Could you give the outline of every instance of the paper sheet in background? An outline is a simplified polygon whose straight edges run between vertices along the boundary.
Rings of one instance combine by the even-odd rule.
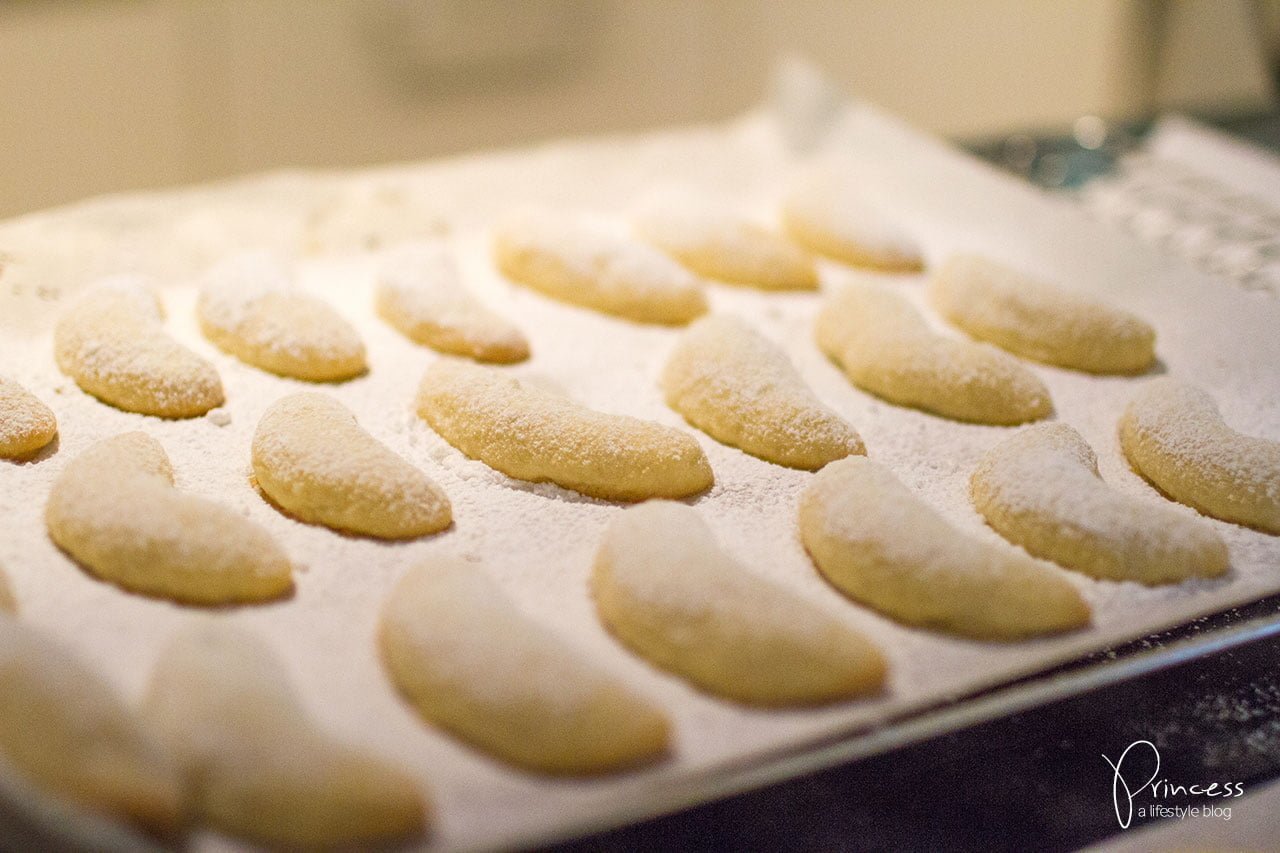
[[[1159,120],[1138,149],[1122,157],[1113,173],[1088,183],[1079,196],[1086,209],[1106,222],[1119,225],[1163,251],[1181,257],[1225,282],[1280,298],[1280,156],[1181,116],[1171,115]]]
[[[752,711],[699,694],[620,648],[596,622],[585,585],[592,553],[616,506],[546,487],[516,483],[458,455],[412,415],[409,402],[419,373],[435,356],[392,333],[371,312],[372,247],[431,230],[454,242],[471,287],[527,330],[536,356],[517,373],[549,379],[588,405],[684,426],[660,401],[655,378],[678,331],[629,324],[554,303],[501,280],[488,261],[484,224],[511,202],[534,200],[617,216],[655,181],[684,183],[770,217],[794,170],[812,155],[836,159],[860,175],[867,193],[919,237],[931,262],[958,248],[983,252],[1138,311],[1157,326],[1161,369],[1214,390],[1229,422],[1248,432],[1280,439],[1280,306],[1269,298],[1224,287],[1088,219],[1076,206],[1008,178],[863,106],[829,110],[803,155],[795,154],[796,129],[763,112],[722,127],[575,143],[348,175],[286,175],[241,181],[225,187],[96,202],[0,225],[0,250],[9,260],[0,281],[0,363],[54,406],[64,430],[60,451],[40,464],[0,467],[0,513],[8,520],[0,547],[27,619],[56,631],[131,696],[139,695],[157,651],[191,611],[122,592],[86,577],[48,543],[39,517],[50,477],[101,435],[140,427],[158,438],[172,456],[180,487],[232,504],[269,529],[304,568],[294,600],[224,615],[266,637],[287,664],[308,709],[332,731],[409,764],[432,792],[440,820],[428,843],[441,847],[485,847],[525,842],[656,805],[705,796],[719,769],[1000,681],[1280,589],[1280,538],[1213,521],[1229,543],[1233,569],[1228,579],[1155,589],[1075,578],[1096,611],[1092,629],[1064,637],[1006,645],[975,643],[903,628],[847,601],[819,580],[795,536],[795,502],[809,475],[772,466],[698,436],[717,474],[717,486],[695,503],[727,549],[751,568],[844,615],[884,647],[891,664],[890,689],[880,698],[812,710]],[[677,730],[674,755],[649,769],[605,780],[550,780],[511,771],[425,726],[398,700],[377,666],[373,635],[379,604],[405,568],[440,552],[462,553],[490,572],[529,612],[669,709]],[[265,405],[302,385],[256,372],[215,351],[196,332],[188,277],[225,251],[263,244],[301,252],[303,284],[326,297],[355,322],[369,346],[372,371],[363,379],[326,389],[354,410],[366,428],[441,482],[454,502],[457,524],[442,536],[397,546],[344,537],[283,518],[259,499],[245,477],[251,433]],[[217,364],[228,390],[231,423],[163,422],[111,410],[79,393],[53,367],[47,332],[59,300],[90,276],[124,267],[164,274],[171,331]],[[740,314],[783,345],[818,394],[859,428],[870,451],[968,534],[999,541],[968,505],[967,478],[979,456],[1009,431],[956,423],[891,406],[854,390],[813,346],[810,329],[820,298],[813,294],[761,294],[716,285],[712,308]],[[1093,377],[1036,365],[1054,398],[1058,417],[1079,429],[1098,453],[1103,479],[1123,492],[1163,500],[1125,465],[1114,436],[1115,420],[1140,379]],[[824,287],[851,273],[824,265]],[[906,278],[901,289],[919,301],[921,280]],[[230,842],[204,835],[198,846],[219,849]]]

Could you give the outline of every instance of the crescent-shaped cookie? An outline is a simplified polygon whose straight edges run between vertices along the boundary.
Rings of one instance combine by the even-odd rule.
[[[1100,374],[1131,374],[1145,372],[1155,361],[1155,331],[1148,323],[1128,312],[1076,294],[978,255],[953,255],[932,274],[927,291],[932,304],[941,315],[973,337],[988,342],[1023,357],[1066,368]]]
[[[161,305],[144,280],[134,276],[113,276],[88,287],[59,319],[54,331],[55,358],[60,369],[74,380],[81,389],[107,404],[126,411],[169,418],[197,417],[223,404],[225,398],[220,378],[212,365],[168,336],[163,330]]]
[[[813,252],[848,265],[889,273],[910,273],[922,270],[924,263],[919,245],[909,234],[864,200],[849,177],[829,171],[819,171],[805,176],[789,193],[782,205],[782,222],[789,236],[798,244]]]
[[[622,511],[608,526],[594,564],[591,587],[601,620],[618,639],[642,656],[711,693],[746,703],[770,706],[827,702],[876,692],[883,684],[886,664],[877,648],[857,631],[770,581],[754,576],[721,550],[695,509],[678,503],[654,500]]]
[[[447,247],[441,243],[418,242],[404,245],[388,253],[381,265],[375,290],[375,305],[380,316],[412,341],[428,346],[440,352],[472,358],[481,362],[510,363],[526,360],[530,352],[528,341],[518,328],[483,305],[465,289],[455,261]]]
[[[1105,485],[1099,476],[1095,454],[1077,431],[1063,422],[1029,426],[991,448],[970,478],[970,494],[975,507],[993,529],[1032,554],[1097,578],[1155,584],[1178,582],[1193,577],[1217,577],[1228,570],[1227,546],[1210,525],[1161,504],[1124,495]]]
[[[714,315],[698,320],[683,334],[669,358],[661,376],[661,384],[667,403],[690,423],[717,440],[777,464],[814,471],[832,460],[866,452],[857,432],[811,392],[782,349],[737,318]]]
[[[102,678],[48,635],[11,617],[0,613],[0,755],[5,765],[40,789],[106,815],[121,818],[162,834],[174,832],[183,821],[184,785],[168,754]]]
[[[209,270],[202,283],[196,311],[204,335],[221,349],[245,363],[279,375],[308,381],[327,382],[347,380],[367,371],[365,347],[357,331],[326,302],[294,288],[292,272],[283,259],[270,252],[254,251],[233,255]]]
[[[648,245],[613,232],[596,223],[553,212],[526,208],[511,212],[495,226],[493,236],[494,259],[500,271],[510,279],[561,301],[640,322],[676,325],[686,324],[708,310],[702,283],[679,264]]]
[[[32,455],[50,443],[57,434],[57,423],[52,410],[17,382],[0,375],[0,458],[21,459]]]
[[[961,421],[999,425],[1019,424],[1050,415],[1053,406],[1047,389],[1038,377],[1014,358],[990,346],[944,337],[930,329],[921,315],[903,297],[877,285],[851,282],[827,300],[819,313],[816,328],[816,340],[823,352],[839,364],[853,384],[886,400]]]
[[[703,492],[714,483],[711,468],[697,441],[681,431],[654,422],[595,411],[549,391],[524,384],[496,370],[457,360],[441,359],[427,369],[417,396],[417,412],[434,430],[462,453],[514,478],[534,482],[550,482],[598,498],[633,502],[653,497],[682,497]]]
[[[1166,495],[1209,516],[1280,535],[1280,442],[1241,434],[1225,424],[1212,397],[1199,388],[1168,377],[1150,381],[1132,398],[1118,425],[1122,449],[1133,467]]]
[[[298,393],[277,401],[263,414],[252,440],[252,466],[258,486],[274,503],[301,520],[348,532],[389,539],[413,538],[440,531],[452,523],[451,506],[446,494],[425,474],[363,430],[350,411],[332,397],[317,393]]]
[[[1010,640],[1076,629],[1088,623],[1091,611],[1076,589],[1057,568],[1009,547],[998,547],[964,535],[910,491],[885,467],[861,457],[851,457],[832,463],[816,474],[803,494],[799,514],[801,539],[822,575],[844,593],[898,621],[981,639]]]
[[[668,191],[653,192],[640,203],[632,218],[633,227],[639,236],[699,276],[766,290],[815,290],[818,286],[818,276],[812,259],[792,243],[748,218],[689,192]]]
[[[218,830],[267,845],[294,848],[367,846],[421,834],[427,819],[427,807],[418,783],[396,765],[337,739],[315,726],[291,688],[286,670],[259,638],[227,624],[211,622],[183,629],[162,653],[152,674],[143,703],[143,716],[174,757],[190,784],[192,817]]]
[[[209,500],[180,492],[174,486],[169,459],[157,441],[140,432],[130,432],[99,441],[67,465],[52,485],[45,513],[48,535],[60,548],[98,577],[133,591],[194,604],[217,604],[272,599],[291,591],[291,566],[286,556],[265,531],[235,511]]]
[[[392,681],[417,711],[428,721],[504,761],[531,770],[561,774],[601,773],[657,758],[668,748],[669,724],[663,712],[523,613],[480,568],[452,558],[437,558],[408,572],[388,596],[381,615],[380,642],[383,663]]]

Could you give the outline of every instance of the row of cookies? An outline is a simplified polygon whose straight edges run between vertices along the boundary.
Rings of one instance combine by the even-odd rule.
[[[607,560],[603,556],[609,541],[608,536],[602,548],[594,582],[596,598],[601,610],[602,617],[616,634],[638,650],[657,661],[668,660],[667,666],[677,666],[684,662],[692,670],[699,660],[699,650],[704,652],[703,659],[712,661],[705,664],[707,674],[692,672],[682,674],[699,684],[698,678],[704,678],[707,689],[716,690],[715,680],[717,672],[729,672],[723,683],[737,685],[739,690],[749,690],[752,683],[751,672],[733,675],[732,662],[716,661],[716,637],[707,638],[692,634],[675,632],[674,636],[686,645],[673,644],[672,637],[663,637],[660,632],[653,632],[647,625],[652,622],[660,626],[678,625],[682,614],[676,612],[652,611],[654,596],[645,597],[643,589],[636,591],[633,586],[649,584],[650,588],[660,590],[655,599],[660,603],[682,598],[699,601],[697,594],[683,587],[684,593],[674,596],[661,594],[662,583],[671,583],[670,579],[654,581],[657,565],[667,566],[670,571],[685,563],[676,555],[669,552],[665,554],[660,553],[652,560],[627,563],[627,557],[635,550],[629,538],[621,538],[610,552],[622,556]],[[503,377],[488,376],[482,384],[474,372],[481,369],[463,365],[456,371],[452,367],[442,368],[446,381],[438,380],[431,385],[433,397],[439,394],[439,388],[444,386],[446,399],[451,395],[455,399],[454,408],[460,411],[455,416],[460,425],[453,427],[461,441],[468,441],[468,420],[477,410],[499,413],[509,410],[511,402],[519,400],[518,396],[505,391],[497,380],[508,381]],[[860,559],[865,561],[865,557],[857,556],[868,546],[856,537],[850,537],[847,531],[823,531],[820,522],[805,522],[805,515],[821,517],[826,500],[815,498],[814,503],[820,508],[808,510],[802,517],[802,529],[813,526],[816,531],[811,538],[806,536],[806,542],[816,559],[820,551],[825,554],[830,549],[835,555],[818,559],[819,567],[841,587],[846,588],[836,578],[846,571],[847,565],[854,565],[853,574],[866,570],[858,568]],[[701,555],[694,563],[712,566],[717,565],[717,560],[708,558],[714,547],[706,542],[705,536],[700,540],[697,533],[685,529],[692,527],[691,521],[677,517],[681,512],[692,513],[686,508],[667,505],[644,505],[645,514],[624,515],[630,522],[639,527],[641,540],[661,540],[673,531],[683,531],[669,537],[674,540],[692,540],[695,544],[682,545],[688,550]],[[1037,614],[1048,614],[1047,618],[1060,620],[1058,627],[1071,627],[1072,621],[1080,618],[1079,608],[1072,605],[1066,593],[1054,592],[1062,590],[1060,586],[1038,586],[1036,582],[1025,580],[1036,573],[1011,569],[1016,580],[996,588],[1004,590],[1004,598],[996,596],[995,601],[1010,604],[1009,596],[1021,586],[1031,601],[1040,601],[1041,607],[1032,609],[1029,619],[1034,623]],[[713,429],[722,430],[725,435],[732,435],[732,429],[752,425],[752,421],[765,421],[764,428],[769,429],[768,420],[779,404],[778,400],[770,400],[763,413],[757,408],[756,414],[745,418],[733,418],[733,407],[716,407],[713,395],[710,406],[707,400],[684,405],[689,411],[676,407],[692,422],[718,438]],[[847,671],[842,677],[847,679],[845,689],[854,689],[848,685],[854,683],[862,685],[857,689],[867,689],[879,679],[876,675],[878,656],[857,641],[838,631],[830,636],[849,654],[832,656],[830,662],[837,671],[844,665]],[[433,662],[440,665],[441,659],[431,654],[419,660],[410,655],[408,665],[404,667],[405,674],[396,676],[407,696],[414,697],[414,689],[404,684],[416,679],[429,685],[423,692],[424,699],[413,699],[417,703],[427,706],[433,701],[439,701],[441,690],[431,686],[430,668]],[[722,318],[713,318],[716,322],[707,321],[691,331],[689,337],[691,345],[700,344],[714,351],[725,346],[732,348],[736,341],[751,333],[740,325],[726,333],[723,328]],[[415,583],[428,584],[427,577],[433,582],[438,577],[441,583],[460,584],[464,587],[482,585],[474,595],[480,599],[489,600],[493,598],[484,588],[475,571],[471,569],[469,575],[448,581],[450,571],[433,565],[426,570],[407,577],[405,582],[408,586]],[[837,480],[837,474],[841,475],[838,481],[841,485],[836,491],[837,495],[851,496],[864,495],[868,492],[866,473],[858,473],[864,479],[855,481],[853,486],[847,481],[851,471],[867,472],[875,469],[861,464],[862,460],[851,460],[848,465],[830,467],[831,476],[827,479]],[[320,418],[324,429],[332,429],[340,417],[338,413],[325,410],[327,406],[312,398],[307,407],[298,402],[295,409],[290,411],[288,416],[276,419],[284,426],[298,419],[304,421],[313,416]],[[632,715],[640,724],[635,733],[636,742],[650,745],[644,748],[636,747],[641,753],[663,739],[658,734],[662,727],[655,719],[654,714],[637,713]],[[755,593],[750,589],[752,585],[744,579],[740,585],[748,588],[746,592],[729,596],[721,603],[730,611],[750,615],[753,611],[751,605]],[[391,638],[396,634],[393,626],[396,622],[391,613],[392,601],[399,602],[413,599],[408,593],[400,592],[398,597],[388,601],[388,610],[384,617],[384,656],[390,660],[393,653],[386,650],[396,642]],[[404,631],[411,638],[400,645],[419,643],[418,648],[429,647],[429,642],[421,639],[413,632],[431,620],[409,616],[401,620]],[[969,576],[973,574],[973,566],[990,559],[989,555],[978,554],[976,563],[967,563],[962,559],[951,563],[952,572],[960,581],[962,586],[970,580]],[[466,593],[452,592],[442,592],[440,587],[428,587],[431,591],[422,595],[424,606],[440,606],[441,601],[454,601],[460,596],[465,598]],[[899,569],[900,579],[886,586],[893,589],[893,583],[911,583],[914,578],[917,583],[922,567],[908,560]],[[917,620],[926,624],[946,624],[946,618],[934,615],[914,616],[910,614],[892,614],[908,621]],[[856,433],[851,437],[837,429],[836,444],[838,448],[843,440],[845,452],[839,455],[847,455],[861,445],[852,445],[852,441],[856,440]],[[584,434],[590,432],[577,417],[578,413],[571,409],[563,419],[563,425],[581,427],[580,432]],[[523,402],[517,405],[515,410],[533,413],[539,412],[548,401],[535,399],[526,406]],[[547,434],[547,441],[553,445],[561,444],[566,441],[566,432],[553,430]],[[771,441],[777,438],[766,435],[763,439],[756,438],[758,448],[763,449],[757,455],[766,455]],[[583,480],[580,474],[564,476],[566,483],[577,483],[579,487],[585,486],[590,487],[589,481]],[[914,524],[921,523],[915,511],[903,509],[899,515]],[[279,441],[275,449],[281,455],[287,455],[294,441]],[[801,413],[812,414],[809,398],[803,397],[797,408]],[[789,380],[782,383],[783,391],[792,391],[796,388],[803,390],[803,384],[797,381],[793,383]],[[695,584],[699,576],[697,572],[686,572],[679,580]],[[631,742],[631,730],[627,730],[628,737],[612,745],[615,752]],[[874,490],[878,493],[889,493],[891,488],[877,479]],[[696,356],[690,359],[672,359],[672,365],[690,361],[696,364],[705,360]],[[477,734],[462,732],[469,739],[483,743],[484,732]],[[584,761],[592,754],[587,746],[582,746],[577,750]],[[744,447],[754,439],[743,437],[737,441],[721,439]],[[613,708],[629,708],[628,703],[615,697]],[[289,469],[297,460],[289,456],[279,467]],[[687,386],[695,395],[699,390],[701,381],[693,381]],[[495,384],[500,386],[496,391],[486,391],[483,395],[477,392],[482,385],[487,388]],[[307,465],[301,464],[302,475],[295,472],[292,476],[306,480]],[[340,499],[339,504],[358,504],[357,500],[348,496]],[[616,482],[618,478],[612,478],[606,473],[599,478],[602,483]],[[872,526],[871,534],[886,535],[881,526]],[[484,716],[469,712],[462,717],[473,721]],[[869,601],[887,612],[894,613],[889,605]],[[826,483],[827,472],[823,472],[815,482],[815,491],[819,482]],[[975,606],[965,605],[957,608],[963,615],[967,608],[972,615]],[[441,638],[458,636],[456,629],[440,634]],[[813,671],[815,679],[830,671],[820,668]],[[594,730],[589,726],[581,726],[580,730],[587,736]],[[849,582],[851,594],[856,595],[856,580]],[[317,476],[322,483],[331,472],[320,472]],[[501,750],[503,745],[500,741],[490,745],[490,749]],[[745,577],[746,573],[734,570],[731,576],[738,578]],[[1017,612],[1018,606],[1025,603],[1015,597],[1013,610]],[[709,426],[703,426],[694,420],[703,416]],[[679,369],[669,365],[667,373],[680,373]],[[837,545],[821,544],[833,536]],[[761,635],[763,642],[775,635],[766,632]],[[764,358],[765,363],[779,364],[775,358]],[[801,464],[796,467],[821,467],[821,464]],[[751,402],[750,394],[742,394],[742,398],[747,404]],[[918,591],[904,597],[919,600]],[[717,420],[726,421],[727,425],[720,427],[714,426]],[[487,398],[483,401],[468,399],[469,395]],[[715,582],[717,589],[727,583],[722,579]],[[783,672],[803,668],[783,666]],[[341,416],[353,422],[349,413],[341,412]],[[685,618],[693,618],[696,624],[698,618],[696,612],[691,617],[686,613]],[[834,514],[841,518],[848,513],[843,510]],[[262,477],[255,460],[255,469],[261,482]],[[325,454],[318,451],[315,458],[323,459]],[[982,630],[988,633],[999,633],[987,627]],[[612,527],[609,536],[620,537],[624,534],[614,534]],[[829,421],[823,420],[822,424],[827,427],[833,426]],[[812,616],[808,614],[791,614],[805,616],[812,622]],[[302,455],[305,464],[308,453],[304,451]],[[500,724],[495,730],[500,734],[503,730]],[[432,713],[424,708],[424,713],[430,717]],[[719,359],[714,357],[707,361],[713,363]],[[875,584],[876,587],[885,588],[886,584]],[[630,440],[631,436],[623,434],[622,438]],[[719,692],[727,692],[730,688],[721,688]],[[543,419],[541,414],[536,414],[538,421]],[[957,551],[963,552],[967,549],[956,547]],[[449,726],[449,721],[444,719],[442,724]],[[285,507],[295,514],[298,510]],[[964,600],[961,596],[953,605]],[[944,591],[948,588],[943,586],[937,591]],[[725,644],[725,648],[732,648],[732,644]],[[304,447],[307,441],[298,441]],[[616,564],[625,564],[620,570]],[[730,385],[737,385],[737,381],[731,381]],[[516,756],[512,756],[512,760],[521,760]],[[781,659],[785,662],[788,658],[784,655]],[[338,481],[343,480],[339,471]],[[602,568],[607,562],[609,569]],[[653,535],[658,531],[663,535]],[[474,371],[468,376],[468,370]],[[343,526],[338,522],[334,526]],[[276,433],[275,429],[267,432]],[[839,678],[832,676],[839,683]],[[264,417],[264,425],[268,419]],[[812,430],[804,430],[806,434]],[[639,490],[644,488],[643,482]],[[976,612],[981,613],[981,607]],[[731,619],[727,624],[733,624]],[[477,429],[473,424],[472,430]]]
[[[221,626],[185,632],[163,656],[144,704],[143,725],[93,676],[40,636],[13,626],[6,616],[7,651],[0,674],[15,701],[0,734],[28,731],[26,714],[37,714],[46,737],[39,749],[5,743],[6,755],[39,783],[93,806],[125,814],[153,828],[172,829],[188,818],[255,839],[287,843],[346,842],[417,832],[425,819],[424,797],[413,782],[394,766],[341,745],[309,724],[269,651],[254,639]],[[445,559],[416,568],[402,579],[384,605],[380,635],[383,662],[397,687],[425,718],[513,764],[548,772],[598,772],[658,757],[668,746],[666,714],[528,618],[475,566]],[[885,662],[872,644],[839,621],[754,575],[722,552],[694,510],[672,502],[647,502],[616,517],[604,534],[591,580],[601,620],[627,647],[717,696],[764,705],[825,701],[872,693],[884,682]],[[1078,592],[1050,568],[1011,549],[992,548],[958,534],[877,463],[854,457],[824,467],[801,498],[800,536],[819,568],[839,589],[902,621],[980,637],[1007,638],[1074,628],[1089,619]],[[1012,438],[1035,452],[1055,452],[1065,436],[1052,426],[1030,428]],[[975,475],[975,493],[992,464],[1013,466],[1002,474],[1018,484],[1019,457],[998,447]],[[104,749],[115,770],[103,778],[86,773],[85,750],[90,757]],[[87,725],[113,733],[85,744],[81,735]],[[1079,484],[1049,486],[1076,498]],[[508,626],[501,638],[486,626]]]
[[[0,607],[0,760],[28,784],[97,813],[124,820],[169,842],[192,825],[203,825],[260,843],[289,848],[362,844],[417,834],[430,820],[430,804],[420,785],[397,764],[346,743],[315,725],[292,689],[284,666],[258,637],[222,622],[200,619],[180,631],[160,654],[139,707],[132,707],[96,672],[49,634],[19,620],[10,607]]]

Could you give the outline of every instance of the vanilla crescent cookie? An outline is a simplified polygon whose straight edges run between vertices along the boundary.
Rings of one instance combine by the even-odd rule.
[[[103,678],[46,633],[0,613],[0,757],[5,765],[40,789],[96,812],[132,822],[160,834],[178,830],[184,817],[184,785],[169,755]]]
[[[964,535],[905,487],[887,468],[865,458],[851,457],[832,463],[817,473],[802,496],[799,514],[801,539],[820,572],[843,593],[901,622],[981,639],[1010,640],[1065,631],[1087,625],[1091,611],[1077,590],[1055,566],[1031,558],[1011,547],[999,547]]]
[[[384,668],[403,695],[426,720],[502,760],[529,770],[562,774],[602,773],[658,758],[668,747],[669,725],[665,713],[523,613],[482,570],[455,558],[436,558],[409,571],[392,590],[382,610],[379,639]]]
[[[858,433],[812,393],[781,348],[737,318],[713,315],[696,321],[682,336],[668,360],[660,379],[667,403],[686,420],[719,441],[774,463],[813,471],[835,459],[866,452]]]
[[[159,443],[141,432],[130,432],[97,442],[69,463],[54,482],[44,513],[51,540],[96,576],[130,590],[193,604],[219,604],[272,599],[291,591],[291,563],[267,532],[230,508],[175,489],[170,461]]]
[[[518,328],[483,305],[466,290],[454,259],[447,246],[439,242],[418,242],[403,245],[387,253],[380,266],[375,293],[375,307],[383,319],[411,340],[444,353],[468,357],[482,362],[511,363],[526,360],[530,354],[529,342]]]
[[[716,203],[687,191],[668,189],[650,193],[640,202],[632,217],[633,228],[640,237],[676,260],[698,276],[769,290],[812,290],[818,288],[818,276],[812,259],[795,245],[750,219]]]
[[[52,410],[18,383],[0,375],[0,458],[20,459],[33,455],[52,441],[57,434],[57,423]]]
[[[1241,434],[1225,424],[1212,397],[1201,389],[1171,378],[1158,378],[1144,385],[1129,403],[1119,423],[1120,442],[1124,452],[1134,469],[1168,496],[1209,516],[1280,535],[1280,442]]]
[[[1066,368],[1101,374],[1131,374],[1145,372],[1154,362],[1155,329],[1131,313],[1073,293],[980,256],[961,254],[949,258],[932,274],[927,291],[932,304],[940,314],[968,334],[1026,358]]]
[[[511,211],[493,227],[493,253],[498,268],[505,276],[557,300],[640,322],[674,325],[684,325],[707,311],[707,304],[702,283],[682,266],[652,247],[609,230],[602,224],[548,210],[522,208]]]
[[[428,476],[360,428],[353,414],[334,398],[314,392],[294,394],[277,401],[263,414],[252,440],[252,465],[257,484],[268,498],[285,511],[305,522],[320,524],[338,530],[388,539],[412,538],[440,531],[452,523],[451,506],[446,494]]]
[[[849,283],[827,300],[819,313],[815,330],[817,343],[824,353],[838,363],[855,386],[892,402],[961,421],[1010,426],[1044,417],[1053,412],[1049,392],[1037,376],[1011,356],[987,345],[947,338],[931,330],[917,310],[901,296],[879,286],[865,283]]]
[[[532,482],[549,482],[592,496],[610,500],[637,501],[652,497],[683,497],[706,491],[714,482],[709,462],[695,439],[681,431],[651,421],[595,411],[554,393],[518,381],[496,370],[453,359],[440,359],[427,369],[417,394],[417,413],[453,447],[511,477]]]
[[[857,631],[781,587],[752,574],[722,551],[695,509],[675,502],[652,501],[623,510],[608,526],[594,564],[591,587],[601,620],[618,639],[642,656],[709,692],[746,703],[770,706],[827,702],[872,693],[883,685],[886,665],[878,649]]]
[[[848,265],[892,273],[920,272],[924,265],[921,249],[912,237],[862,198],[852,178],[832,171],[823,170],[810,173],[797,182],[782,204],[782,221],[789,236],[798,244],[813,252]]]
[[[292,272],[284,258],[267,251],[247,251],[227,258],[207,272],[201,284],[197,313],[202,331],[212,343],[243,362],[278,375],[315,382],[343,381],[364,373],[367,368],[365,347],[357,331],[326,302],[295,289]]]
[[[1124,495],[1105,485],[1098,475],[1096,455],[1076,430],[1064,423],[1048,423],[1027,427],[993,447],[984,457],[970,479],[970,494],[975,507],[993,529],[1032,554],[1097,578],[1155,584],[1178,582],[1193,577],[1217,577],[1228,570],[1227,546],[1209,524],[1164,505]]]
[[[103,279],[88,287],[59,318],[53,336],[57,365],[83,390],[107,404],[126,411],[168,418],[184,418],[202,415],[225,402],[221,380],[212,365],[168,336],[163,329],[161,304],[144,279],[129,274]]]
[[[153,671],[143,703],[143,715],[161,741],[169,748],[191,788],[191,816],[215,829],[267,845],[294,848],[367,846],[421,834],[427,820],[427,804],[418,783],[398,766],[356,746],[337,740],[314,724],[291,687],[285,667],[256,636],[223,622],[202,622],[182,630],[163,651]]]

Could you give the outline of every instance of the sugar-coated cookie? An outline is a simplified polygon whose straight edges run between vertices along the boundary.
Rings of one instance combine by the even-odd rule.
[[[669,725],[665,713],[577,652],[564,641],[524,614],[479,566],[439,556],[407,573],[388,596],[381,615],[380,644],[383,662],[389,676],[409,702],[428,721],[504,761],[530,770],[563,774],[602,773],[654,759],[668,749]]]
[[[126,411],[169,418],[195,417],[221,405],[225,399],[220,378],[212,365],[174,340],[163,331],[161,304],[144,279],[132,275],[112,276],[88,287],[59,318],[53,335],[57,365],[85,391],[105,403]]]
[[[641,201],[632,217],[633,227],[640,237],[676,260],[698,276],[769,290],[812,290],[818,287],[818,276],[812,259],[797,246],[745,216],[689,191],[667,189],[651,193]]]
[[[812,393],[781,348],[739,319],[726,316],[711,316],[696,321],[681,337],[661,374],[661,384],[667,403],[686,420],[719,441],[774,463],[813,471],[835,459],[866,452],[858,433]]]
[[[774,583],[755,576],[722,551],[694,508],[668,501],[652,501],[626,509],[609,523],[595,561],[591,585],[598,613],[610,631],[638,654],[709,692],[746,703],[770,706],[827,702],[875,692],[883,685],[886,665],[878,649],[857,631]]]
[[[68,464],[52,485],[45,513],[48,532],[53,542],[96,576],[135,592],[170,598],[183,603],[216,604],[272,599],[291,591],[291,563],[265,530],[228,507],[175,489],[170,461],[159,443],[141,432],[130,432],[99,441]]]
[[[514,478],[534,482],[550,482],[589,495],[610,500],[637,501],[652,497],[682,497],[703,492],[714,483],[710,465],[697,441],[679,430],[650,421],[595,411],[554,393],[522,383],[496,370],[453,359],[441,359],[427,369],[416,398],[417,413],[440,435],[462,453]]]
[[[782,220],[787,233],[794,241],[808,250],[848,265],[889,273],[909,273],[923,270],[924,262],[919,245],[909,234],[862,198],[854,182],[847,176],[831,170],[818,170],[805,175],[791,190],[782,204]]]
[[[1053,406],[1047,389],[1037,376],[1015,359],[991,346],[944,337],[930,329],[921,315],[905,298],[877,285],[851,282],[828,299],[817,316],[816,339],[820,349],[841,366],[851,382],[860,388],[896,404],[912,407],[957,420],[998,425],[1018,424],[1050,415]]]
[[[707,304],[702,283],[686,269],[651,246],[616,233],[598,223],[548,210],[524,208],[511,211],[493,227],[493,249],[496,266],[506,277],[558,300],[640,322],[683,325],[707,312]]]
[[[218,347],[243,362],[278,375],[309,381],[323,382],[348,380],[367,371],[365,347],[357,331],[326,302],[295,289],[291,269],[283,258],[271,252],[251,251],[231,256],[212,268],[204,277],[197,305],[198,320],[205,336]]]
[[[1015,548],[994,546],[963,534],[905,487],[886,467],[861,457],[851,457],[832,463],[816,474],[802,496],[799,515],[801,539],[821,573],[843,593],[899,621],[976,638],[1010,640],[1080,628],[1090,621],[1090,609],[1077,590],[1055,566],[1033,559]]]
[[[363,430],[350,411],[332,397],[314,392],[294,394],[277,401],[263,414],[252,440],[252,466],[258,486],[275,504],[301,520],[339,530],[387,539],[414,538],[446,529],[452,521],[450,502],[442,489],[425,474]]]
[[[1099,476],[1094,452],[1075,429],[1061,422],[1028,426],[996,445],[985,455],[970,479],[970,494],[975,507],[993,529],[1034,555],[1098,578],[1154,584],[1178,582],[1193,577],[1215,577],[1227,572],[1229,555],[1225,544],[1211,525],[1165,505],[1124,495],[1105,485]]]
[[[375,293],[375,305],[380,316],[409,339],[444,353],[468,357],[482,362],[511,363],[528,359],[530,351],[529,342],[517,327],[486,307],[467,291],[449,248],[441,242],[417,242],[403,245],[387,253],[380,265]]]
[[[1145,372],[1155,361],[1155,331],[1149,324],[1133,314],[1047,283],[981,256],[960,254],[949,257],[931,276],[928,291],[931,304],[944,317],[970,335],[1021,356],[1057,366],[1100,374],[1129,374]]]
[[[0,458],[20,459],[32,455],[50,443],[57,434],[57,423],[52,410],[18,383],[0,375]]]
[[[169,755],[103,678],[46,633],[0,613],[0,760],[41,790],[99,813],[132,822],[160,834],[176,831],[184,817],[184,784]]]
[[[421,834],[427,820],[427,807],[418,783],[397,765],[335,738],[313,723],[292,689],[284,666],[258,637],[223,622],[202,621],[181,631],[162,653],[153,671],[143,703],[143,716],[172,754],[190,784],[192,817],[216,830],[271,846],[298,848],[366,846]]]
[[[1153,380],[1142,387],[1128,405],[1119,423],[1120,443],[1132,467],[1169,497],[1213,517],[1280,535],[1280,442],[1238,433],[1224,422],[1212,397],[1198,387],[1167,377]]]

